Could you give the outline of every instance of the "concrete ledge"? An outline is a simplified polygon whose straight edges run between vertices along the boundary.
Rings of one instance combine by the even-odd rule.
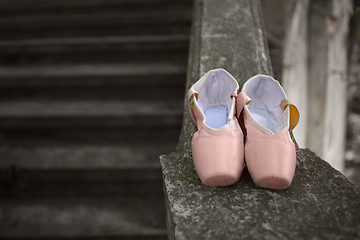
[[[195,172],[190,177],[182,175],[176,160],[176,154],[161,155],[168,215],[168,239],[195,239],[278,239],[358,239],[360,235],[360,190],[326,162],[307,149],[298,149],[296,175],[290,188],[284,191],[274,191],[258,188],[253,184],[247,171],[244,172],[239,182],[229,187],[209,187],[202,185]]]
[[[296,174],[293,183],[289,189],[282,191],[274,191],[258,188],[252,182],[246,170],[238,183],[228,187],[205,187],[200,181],[194,169],[191,151],[191,138],[195,129],[187,113],[187,108],[185,103],[183,126],[176,152],[161,156],[165,195],[167,208],[168,238],[172,240],[213,239],[223,240],[240,239],[355,239],[360,238],[360,189],[350,182],[340,173],[307,149],[298,149]],[[188,89],[199,77],[211,69],[221,67],[229,71],[239,82],[240,86],[250,77],[258,73],[273,74],[263,29],[262,16],[259,0],[195,0],[186,88]]]

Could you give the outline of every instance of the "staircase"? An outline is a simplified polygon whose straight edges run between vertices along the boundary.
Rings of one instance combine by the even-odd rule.
[[[2,0],[0,4],[0,233],[0,239],[158,239],[166,239],[165,207],[158,155],[175,150],[182,122],[182,110],[191,19],[192,0],[80,0],[74,1],[52,0]]]

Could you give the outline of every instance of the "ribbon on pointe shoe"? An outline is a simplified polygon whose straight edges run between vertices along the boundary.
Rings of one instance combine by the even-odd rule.
[[[285,99],[283,100],[282,100],[280,105],[283,110],[283,111],[288,107],[289,107],[290,113],[290,121],[289,130],[290,132],[295,128],[299,121],[300,115],[300,114],[296,106],[289,101],[290,100]]]
[[[198,128],[198,124],[195,112],[194,113],[195,108],[195,104],[194,102],[198,100],[199,96],[199,95],[192,87],[188,92],[188,111],[191,118],[197,128]]]
[[[238,95],[237,93],[236,102],[236,116],[239,120],[240,116],[240,115],[244,107],[244,106],[249,104],[251,100],[246,93],[242,91]]]

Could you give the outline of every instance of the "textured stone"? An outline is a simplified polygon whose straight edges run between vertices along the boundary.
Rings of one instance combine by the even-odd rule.
[[[168,216],[172,221],[172,226],[168,227],[169,239],[229,239],[359,239],[360,232],[360,190],[340,173],[323,160],[307,149],[299,149],[297,157],[297,165],[295,177],[289,189],[282,191],[274,191],[258,188],[253,184],[248,173],[244,172],[239,182],[229,187],[209,187],[202,185],[195,172],[186,177],[180,173],[176,160],[175,154],[161,156],[167,196]]]
[[[281,191],[275,191],[258,188],[253,183],[247,171],[244,172],[239,182],[229,187],[207,187],[201,183],[193,167],[191,152],[191,137],[195,129],[188,114],[184,114],[183,127],[176,153],[161,156],[167,210],[168,238],[180,240],[201,239],[355,239],[360,237],[360,189],[350,182],[340,173],[307,149],[298,149],[296,174],[293,183],[289,189]],[[263,31],[262,16],[258,0],[195,0],[187,82],[187,89],[203,74],[213,68],[224,67],[239,81],[240,86],[251,76],[260,73],[273,74]],[[188,112],[185,103],[184,113]]]

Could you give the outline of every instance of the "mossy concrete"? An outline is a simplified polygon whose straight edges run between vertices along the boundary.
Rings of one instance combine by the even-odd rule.
[[[281,191],[273,191],[259,188],[254,185],[247,171],[244,172],[239,182],[229,187],[207,187],[201,183],[194,169],[191,151],[191,138],[196,129],[188,115],[185,98],[183,127],[176,153],[161,156],[167,212],[168,238],[178,240],[223,239],[355,239],[360,238],[360,190],[340,173],[307,149],[298,149],[296,173],[293,183],[289,189]],[[230,72],[239,82],[240,86],[250,77],[259,73],[273,75],[263,28],[262,15],[259,0],[195,0],[186,90],[210,69],[221,67]]]

